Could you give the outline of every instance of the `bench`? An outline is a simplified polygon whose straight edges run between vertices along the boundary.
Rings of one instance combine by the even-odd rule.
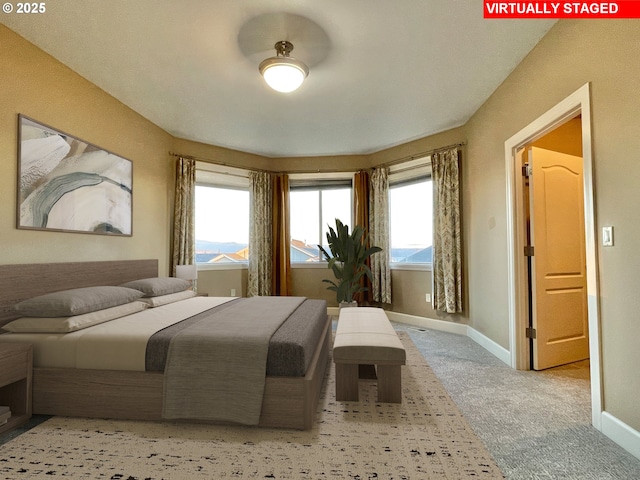
[[[401,365],[406,364],[406,352],[393,327],[382,309],[370,307],[341,308],[333,348],[333,360],[335,364],[336,386],[336,401],[358,401],[359,365],[375,365],[376,371],[379,402],[401,403]]]

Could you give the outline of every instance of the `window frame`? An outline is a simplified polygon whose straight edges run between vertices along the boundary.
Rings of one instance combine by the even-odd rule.
[[[392,188],[419,182],[423,179],[433,182],[432,178],[431,155],[426,156],[394,164],[389,166],[389,190],[391,191]],[[429,263],[416,263],[394,262],[390,260],[389,263],[390,270],[423,271],[432,271],[433,261]],[[389,198],[389,224],[391,230],[391,201]],[[392,248],[391,241],[389,237],[389,250]],[[389,251],[389,258],[391,259],[391,251]],[[433,210],[432,212],[432,226],[433,224]]]
[[[204,162],[200,161],[196,161],[196,179],[195,186],[219,188],[225,189],[246,191],[250,196],[250,185],[249,170]],[[249,260],[248,260],[241,262],[228,262],[220,263],[196,262],[197,270],[200,271],[223,270],[248,270]],[[248,228],[251,220],[250,217],[248,217]]]
[[[324,172],[320,173],[295,173],[289,174],[289,191],[290,195],[293,190],[328,190],[349,186],[350,192],[350,204],[349,208],[350,214],[350,229],[353,222],[353,207],[354,195],[353,186],[354,172]],[[315,262],[290,262],[291,268],[321,268],[326,269],[328,262],[322,258]],[[320,236],[322,236],[323,227],[322,218],[322,199],[320,195],[319,207],[319,228]],[[290,219],[290,223],[292,219],[289,211]]]

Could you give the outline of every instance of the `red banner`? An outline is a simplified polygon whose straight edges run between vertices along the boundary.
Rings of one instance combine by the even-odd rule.
[[[623,0],[615,2],[575,1],[558,1],[554,2],[540,1],[498,1],[484,0],[484,18],[497,18],[501,19],[518,18],[556,18],[603,19],[640,18],[640,0]]]

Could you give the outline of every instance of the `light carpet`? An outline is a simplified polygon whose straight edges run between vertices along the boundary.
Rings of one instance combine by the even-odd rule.
[[[377,403],[375,381],[360,381],[360,402],[335,402],[334,366],[328,369],[316,416],[316,424],[311,430],[301,431],[195,424],[181,424],[54,417],[0,447],[0,478],[8,479],[66,477],[78,478],[135,479],[247,478],[290,479],[490,479],[504,477],[481,440],[477,437],[423,357],[405,332],[398,332],[407,352],[407,364],[403,369],[403,400],[401,404]]]

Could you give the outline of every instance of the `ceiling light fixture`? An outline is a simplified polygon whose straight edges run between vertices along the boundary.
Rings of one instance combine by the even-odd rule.
[[[276,56],[266,59],[260,63],[259,70],[268,85],[273,89],[279,92],[287,93],[296,90],[303,82],[309,72],[308,67],[302,62],[289,56],[293,48],[293,44],[287,41],[280,41],[275,44]]]

